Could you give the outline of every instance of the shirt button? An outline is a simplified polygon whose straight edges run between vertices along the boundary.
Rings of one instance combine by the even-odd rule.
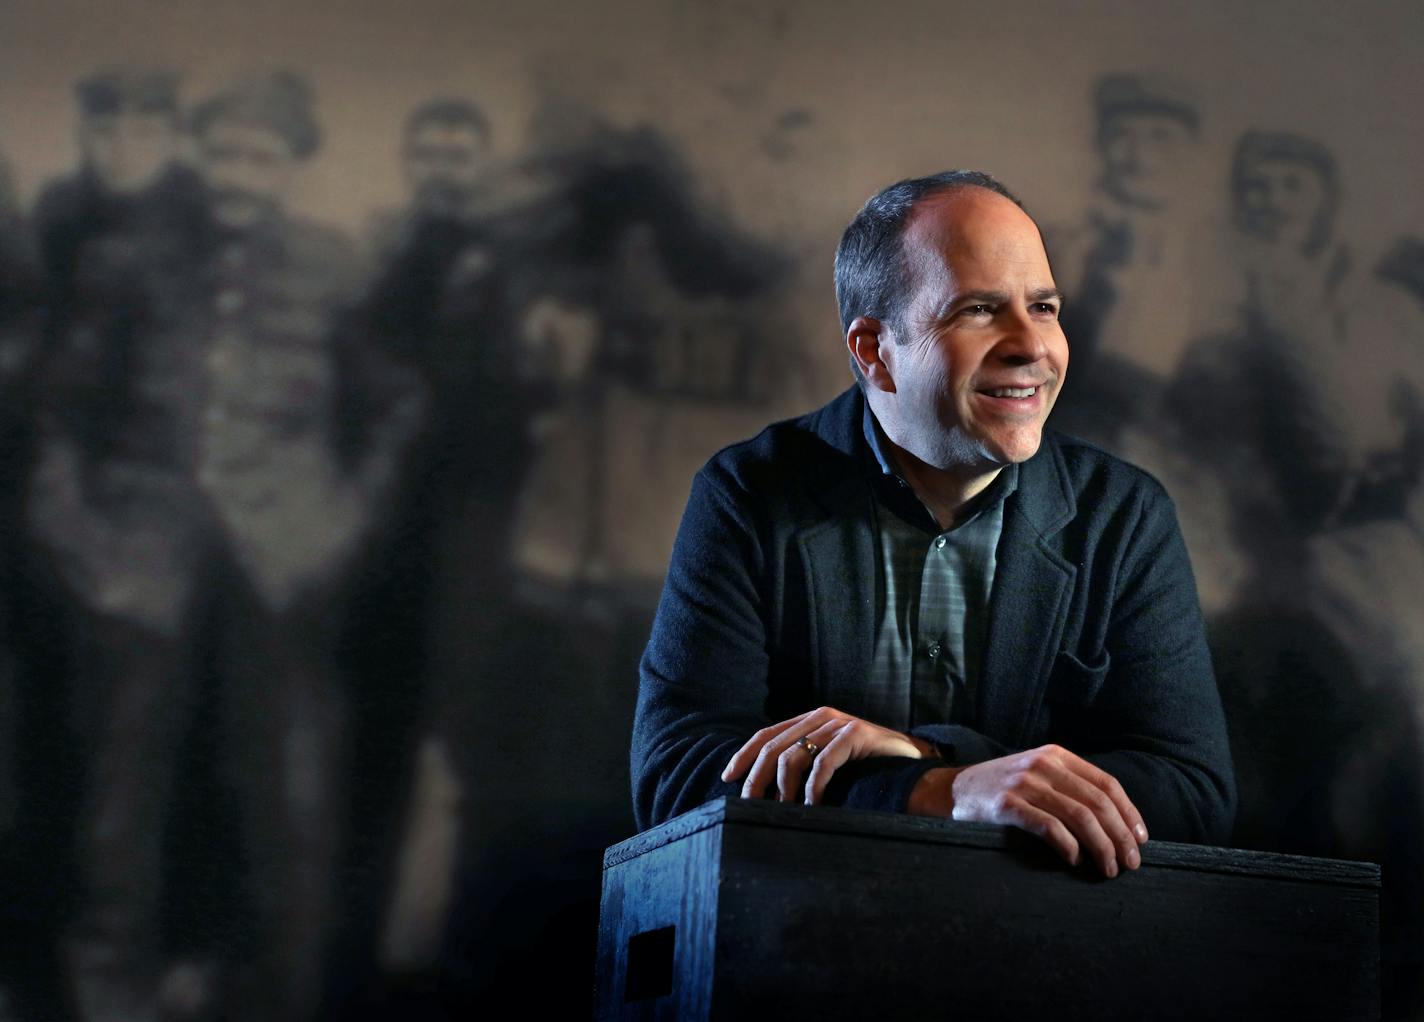
[[[945,536],[941,535],[936,538],[935,543],[935,547],[938,549],[942,549],[945,545],[947,541]]]
[[[931,659],[936,659],[940,653],[941,647],[938,642],[934,642],[929,647],[927,652]]]

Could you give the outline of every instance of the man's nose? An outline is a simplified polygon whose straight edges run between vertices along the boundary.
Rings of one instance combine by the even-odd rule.
[[[1121,143],[1121,148],[1119,154],[1120,166],[1122,170],[1128,173],[1137,173],[1141,168],[1141,156],[1140,147],[1136,140],[1130,138]]]
[[[1027,309],[1013,309],[1004,320],[1004,332],[995,348],[994,354],[1005,361],[1017,365],[1030,364],[1045,358],[1048,352],[1048,345],[1042,323],[1032,318]]]

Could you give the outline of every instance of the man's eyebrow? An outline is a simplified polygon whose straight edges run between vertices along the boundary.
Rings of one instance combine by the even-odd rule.
[[[1053,288],[1042,288],[1031,291],[1027,297],[1030,302],[1041,302],[1049,300],[1056,300],[1062,304],[1066,299],[1064,292],[1060,289],[1055,287]]]
[[[936,318],[941,319],[946,318],[956,307],[966,303],[975,304],[998,305],[1010,300],[1008,293],[1002,291],[972,290],[954,294],[938,308]]]
[[[948,305],[958,304],[967,301],[985,304],[1001,304],[1009,299],[1008,293],[1003,291],[971,290],[954,295]]]

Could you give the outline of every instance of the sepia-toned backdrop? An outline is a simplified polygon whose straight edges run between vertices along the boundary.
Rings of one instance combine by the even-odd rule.
[[[956,166],[987,170],[1013,188],[1043,228],[1065,305],[1073,368],[1053,421],[1153,470],[1175,497],[1198,577],[1242,791],[1235,845],[1382,862],[1385,1017],[1424,1020],[1424,132],[1419,128],[1424,22],[1413,2],[1124,3],[715,0],[520,3],[10,0],[0,18],[0,1019],[447,1017],[509,992],[549,1009],[590,1010],[601,849],[632,833],[627,754],[639,659],[691,475],[713,451],[850,385],[829,270],[838,233],[868,195],[894,180]]]

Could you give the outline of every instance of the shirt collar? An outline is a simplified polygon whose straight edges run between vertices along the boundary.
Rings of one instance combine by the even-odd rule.
[[[874,415],[867,400],[864,405],[863,428],[866,441],[879,469],[876,491],[882,501],[905,520],[936,534],[943,532],[934,517],[923,504],[895,465],[890,449],[890,442]],[[1017,490],[1019,483],[1019,464],[1011,462],[997,475],[992,483],[972,499],[970,513],[955,525],[955,530],[971,522],[987,511],[1000,505]]]

